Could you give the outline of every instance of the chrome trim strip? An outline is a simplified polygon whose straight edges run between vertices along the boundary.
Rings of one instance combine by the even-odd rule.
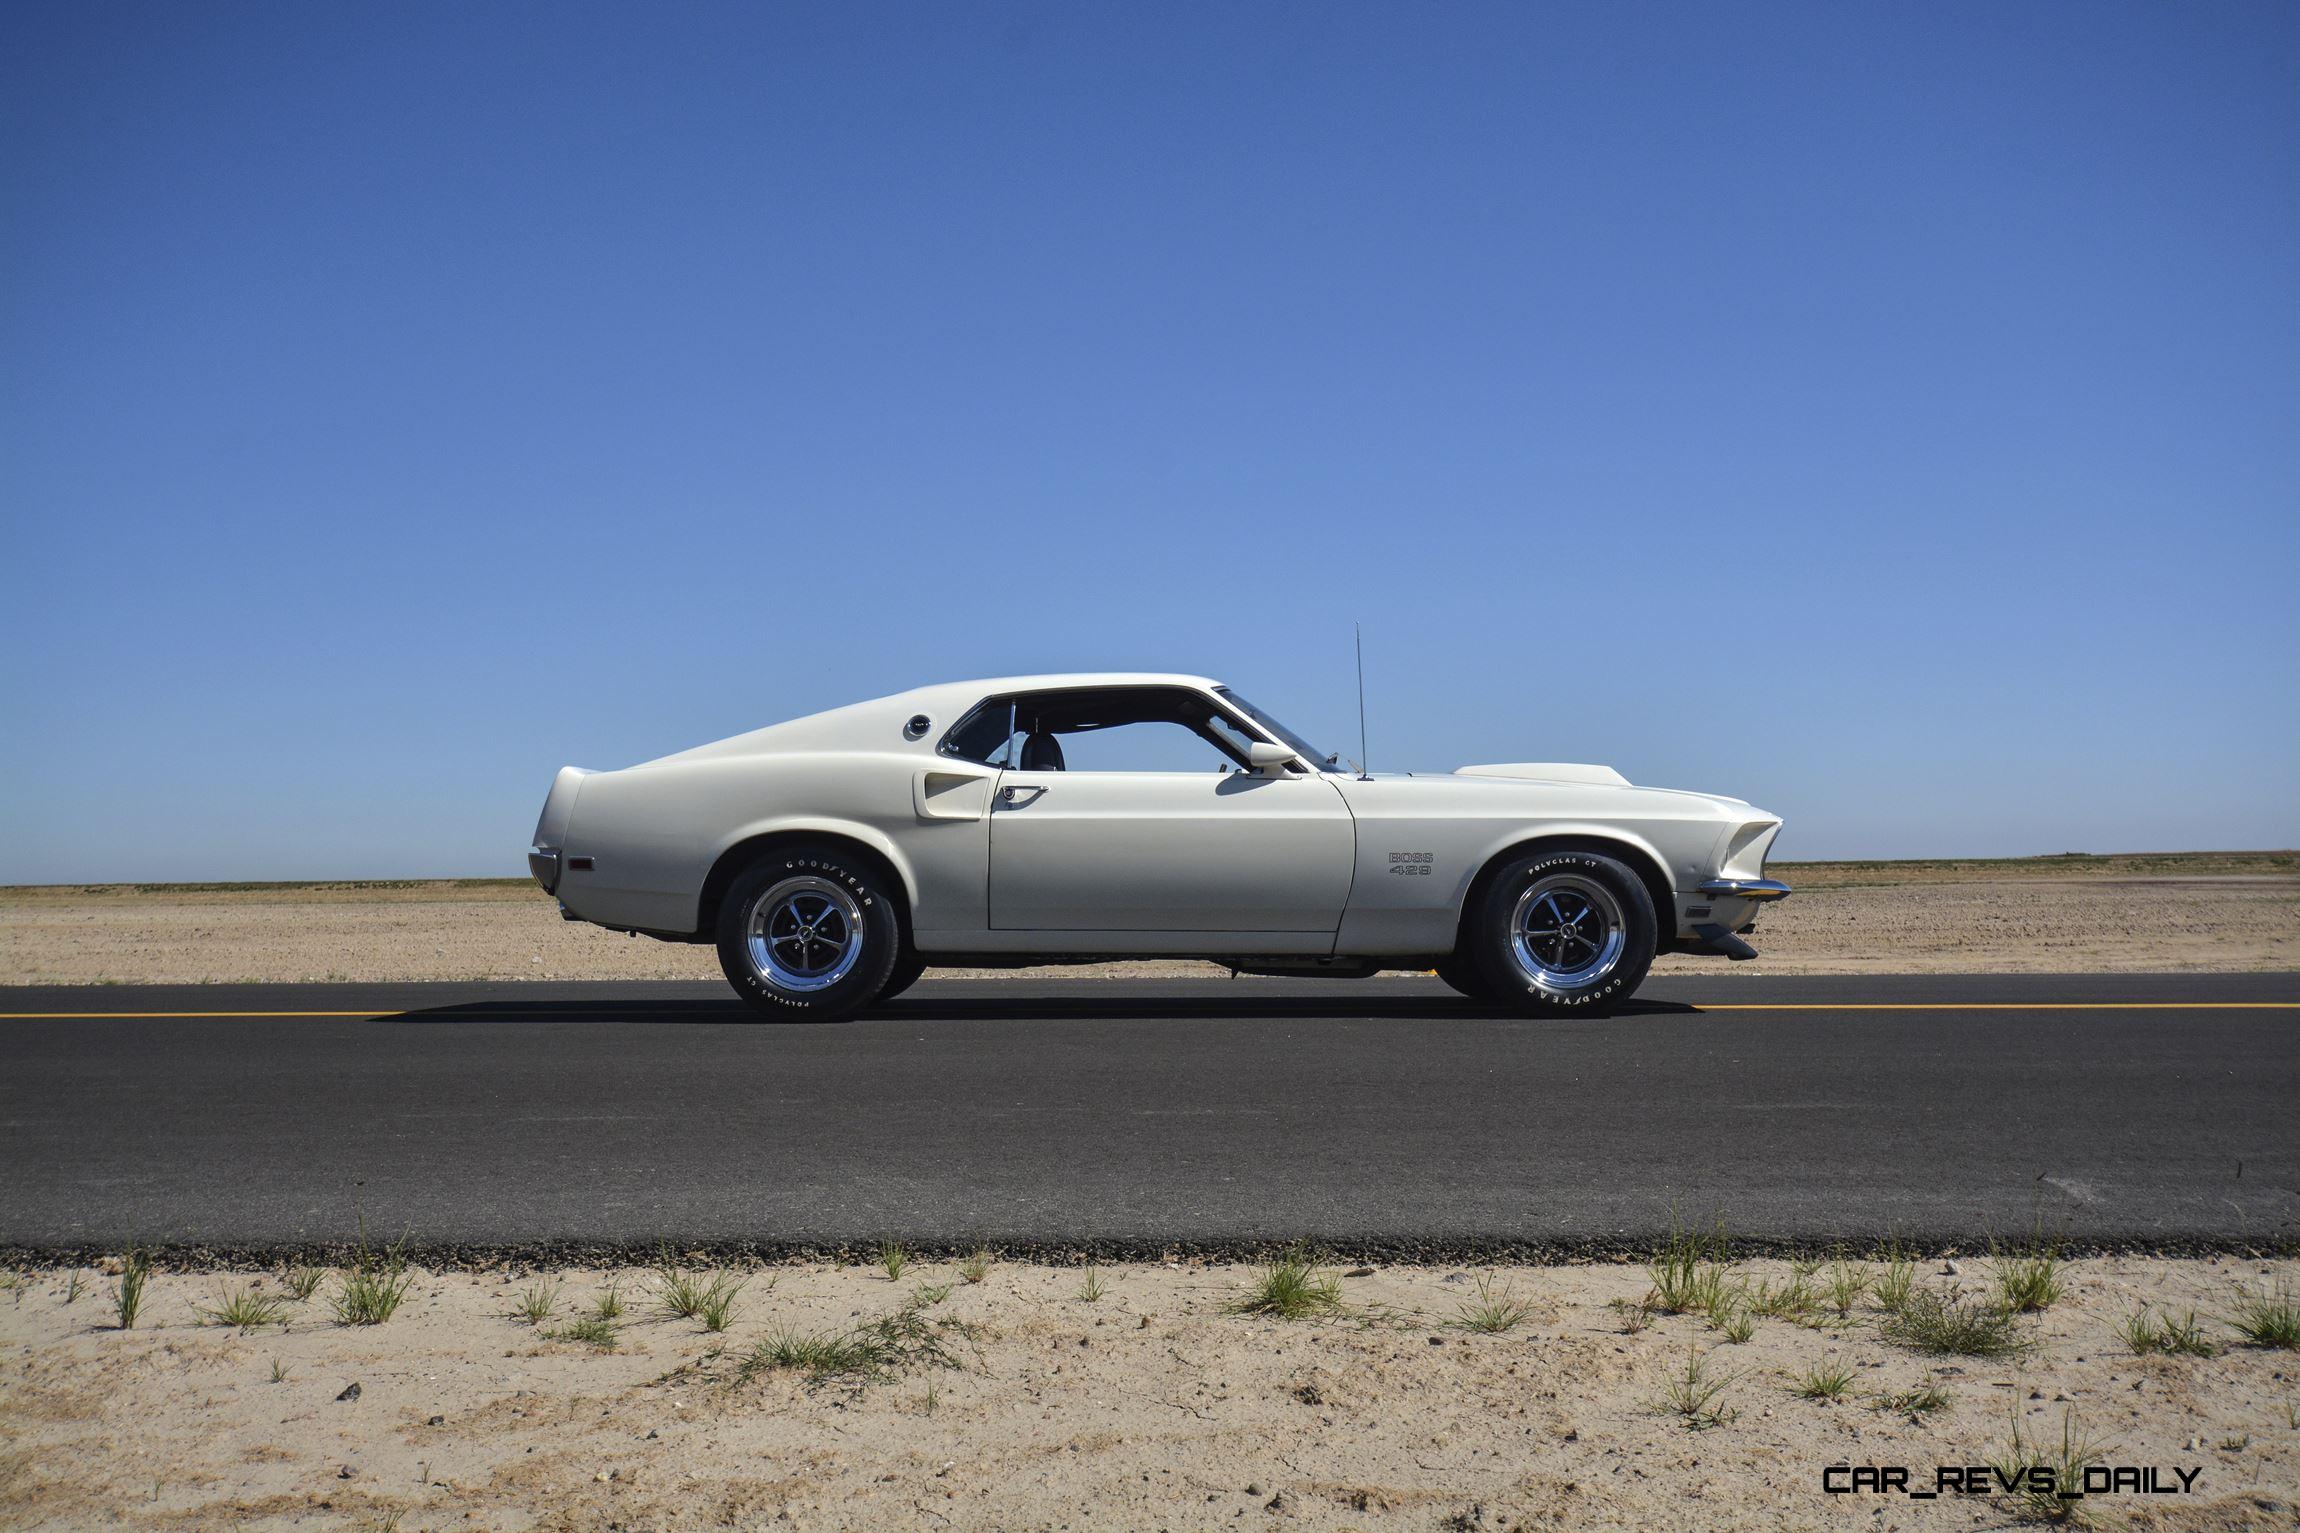
[[[1736,898],[1762,902],[1785,898],[1793,892],[1789,885],[1773,879],[1734,879],[1720,878],[1701,883],[1694,892],[1710,898]]]

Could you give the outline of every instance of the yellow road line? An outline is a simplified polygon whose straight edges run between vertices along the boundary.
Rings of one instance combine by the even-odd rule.
[[[1923,1003],[1687,1003],[1702,1011],[2035,1011],[2062,1010],[2300,1010],[2300,1002],[2165,1002]]]

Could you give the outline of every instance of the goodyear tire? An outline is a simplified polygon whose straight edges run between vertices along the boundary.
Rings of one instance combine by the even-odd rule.
[[[1462,995],[1477,1001],[1491,1002],[1494,998],[1473,960],[1466,954],[1457,952],[1439,961],[1434,972],[1442,981]]]
[[[1485,883],[1469,925],[1468,946],[1493,999],[1531,1015],[1604,1015],[1629,998],[1646,975],[1656,951],[1657,922],[1650,894],[1631,870],[1613,858],[1587,852],[1555,851],[1522,856],[1504,865]]]
[[[723,971],[742,999],[761,1016],[777,1021],[831,1021],[843,1019],[870,1004],[884,988],[903,947],[900,918],[881,877],[855,857],[827,846],[799,846],[763,855],[737,876],[720,903],[716,940]]]

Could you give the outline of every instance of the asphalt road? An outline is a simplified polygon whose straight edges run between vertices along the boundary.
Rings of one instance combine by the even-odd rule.
[[[1629,1014],[1567,1023],[1510,1018],[1459,1000],[1434,981],[931,982],[863,1020],[833,1027],[756,1024],[716,985],[579,984],[0,989],[0,1249],[43,1255],[145,1242],[242,1253],[344,1241],[357,1226],[433,1251],[824,1247],[894,1238],[921,1246],[1225,1248],[1303,1237],[1364,1254],[1601,1249],[1650,1243],[1678,1207],[1758,1238],[1813,1245],[1889,1234],[1932,1246],[2026,1233],[2037,1220],[2079,1243],[2183,1248],[2254,1243],[2300,1235],[2300,975],[1761,979],[1718,976],[1654,982]]]

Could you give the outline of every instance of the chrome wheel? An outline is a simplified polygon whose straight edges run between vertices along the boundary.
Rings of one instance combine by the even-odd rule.
[[[1535,880],[1521,893],[1514,907],[1510,929],[1510,954],[1525,979],[1545,991],[1570,993],[1599,983],[1614,969],[1626,943],[1626,924],[1617,897],[1599,881],[1563,872]]]
[[[846,889],[823,877],[800,875],[773,884],[753,902],[747,918],[745,946],[750,965],[761,980],[785,990],[803,992],[827,989],[851,973],[863,951],[865,923],[860,905]]]

